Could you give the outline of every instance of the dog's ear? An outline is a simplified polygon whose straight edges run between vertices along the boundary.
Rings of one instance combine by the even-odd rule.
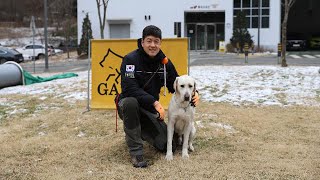
[[[196,92],[196,82],[194,80],[194,87],[193,91]]]
[[[178,81],[179,77],[176,77],[175,81],[174,82],[173,87],[176,93],[178,94],[179,93],[178,90]]]

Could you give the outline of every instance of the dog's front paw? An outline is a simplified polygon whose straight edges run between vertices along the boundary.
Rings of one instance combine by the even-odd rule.
[[[188,159],[189,157],[189,155],[187,154],[182,154],[182,158],[184,159]]]
[[[189,149],[192,153],[194,150],[194,148],[192,144],[189,145]]]
[[[167,153],[165,158],[168,162],[169,161],[173,160],[173,156],[172,151],[171,153]]]
[[[183,160],[184,159],[188,159],[189,157],[188,152],[183,150],[182,155]]]

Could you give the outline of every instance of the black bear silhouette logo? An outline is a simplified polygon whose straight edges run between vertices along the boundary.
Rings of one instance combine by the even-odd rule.
[[[104,66],[103,64],[105,60],[106,61],[107,56],[108,58],[109,53],[111,53],[117,57],[119,57],[122,61],[123,58],[124,57],[116,53],[109,48],[106,54],[103,58],[103,60],[101,60],[99,64],[100,64],[101,67],[105,67]]]

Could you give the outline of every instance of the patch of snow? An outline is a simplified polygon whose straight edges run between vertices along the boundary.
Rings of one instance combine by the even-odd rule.
[[[77,136],[80,137],[84,137],[86,134],[83,132],[81,130]]]
[[[202,101],[221,102],[226,102],[238,105],[244,104],[273,105],[295,105],[320,106],[320,76],[318,72],[319,67],[310,66],[296,67],[288,67],[284,68],[276,66],[196,66],[190,68],[190,75],[196,79],[197,84],[197,88],[200,92]]]
[[[38,99],[43,100],[47,99],[47,97],[45,96],[43,96]]]
[[[41,136],[45,136],[47,134],[44,132],[39,132],[38,135]]]
[[[1,89],[0,92],[1,96],[4,95],[14,94],[33,95],[39,95],[42,100],[46,99],[46,95],[55,95],[58,97],[62,97],[66,99],[85,100],[87,96],[87,92],[83,90],[83,88],[88,86],[86,85],[87,81],[87,72],[77,72],[78,76],[76,77],[67,78],[63,79],[58,79],[51,81],[23,86],[14,86]],[[49,74],[45,75],[39,75],[42,77],[47,77],[52,75],[54,74]],[[1,97],[0,102],[1,104],[1,99],[4,99],[2,98]]]
[[[216,102],[224,102],[236,105],[260,105],[267,106],[271,105],[284,106],[294,105],[311,106],[320,106],[320,76],[318,72],[319,67],[311,66],[295,66],[283,68],[276,66],[192,66],[190,69],[190,75],[196,79],[197,87],[201,96],[201,101]],[[61,79],[24,86],[16,86],[0,89],[0,106],[2,106],[7,110],[12,110],[10,114],[18,112],[18,105],[26,102],[22,100],[11,102],[5,97],[8,95],[27,95],[38,96],[39,99],[44,101],[49,97],[63,98],[70,102],[87,99],[87,81],[88,71],[78,72],[76,77]],[[46,105],[37,108],[44,109],[49,108],[49,106],[56,107],[58,105]],[[47,77],[55,74],[37,74],[40,76]],[[211,115],[207,115],[209,119],[213,119],[217,116]]]

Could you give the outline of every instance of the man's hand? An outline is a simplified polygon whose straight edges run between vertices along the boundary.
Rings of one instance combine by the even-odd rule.
[[[198,92],[199,91],[195,91],[192,97],[192,103],[193,103],[195,107],[199,104],[200,100],[200,96]]]
[[[161,121],[163,121],[165,117],[165,111],[163,107],[162,106],[159,101],[155,101],[153,105],[154,105],[155,109],[159,112],[160,117],[159,117]]]

